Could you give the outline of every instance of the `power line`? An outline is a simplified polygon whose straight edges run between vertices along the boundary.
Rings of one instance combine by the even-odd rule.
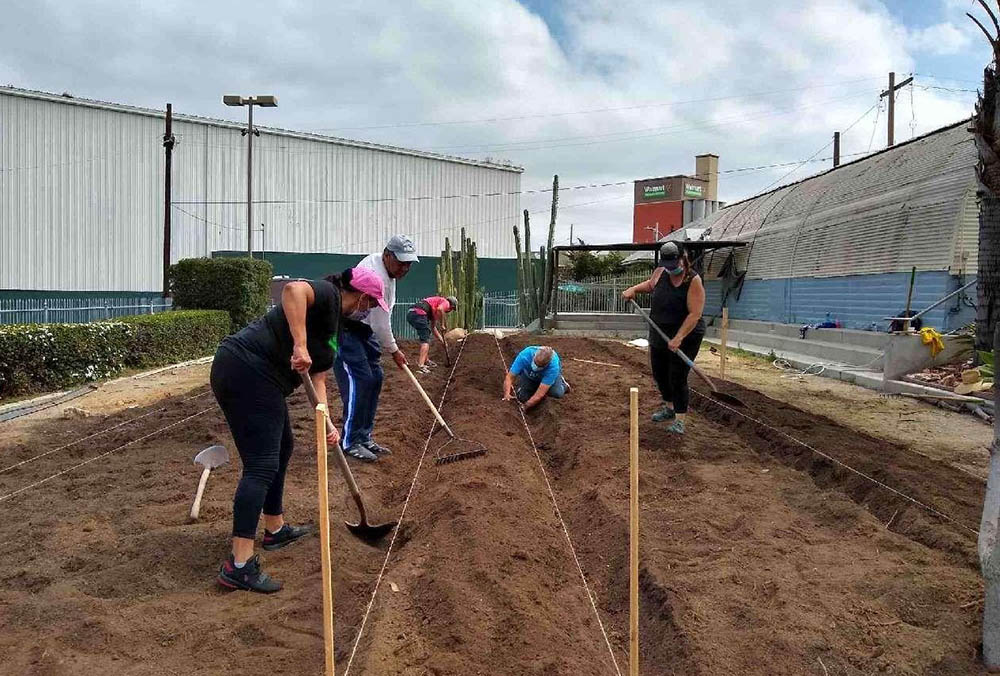
[[[525,150],[540,150],[583,145],[644,139],[674,133],[724,127],[734,123],[753,121],[770,117],[788,114],[832,103],[869,96],[871,92],[867,91],[790,108],[781,108],[757,115],[747,116],[735,116],[710,123],[671,125],[660,127],[648,127],[624,131],[556,138],[534,139],[487,144],[471,144],[425,147],[428,151],[449,150],[456,152],[511,152]],[[566,141],[582,141],[578,142],[563,143]]]
[[[254,204],[275,205],[300,204],[324,204],[381,203],[407,201],[425,201],[503,197],[551,193],[552,187],[532,189],[432,196],[406,196],[348,199],[333,198],[301,199],[254,200]],[[709,172],[700,175],[720,175],[751,172],[796,165],[800,166],[810,162],[830,161],[831,157],[816,158],[815,154],[804,160],[742,167]],[[582,184],[560,187],[560,192],[599,189],[633,185],[636,179],[611,182]],[[183,200],[170,202],[173,206],[186,205],[236,206],[246,204],[245,200]],[[860,156],[867,153],[859,153],[842,154],[842,157]],[[220,227],[230,227],[223,225],[206,221]],[[203,220],[199,216],[185,212],[194,217]],[[845,132],[854,126],[855,122],[847,128]],[[828,143],[820,152],[830,145]]]
[[[882,79],[878,76],[792,88],[780,89],[704,98],[675,101],[665,101],[631,105],[549,113],[541,113],[515,116],[443,121],[402,122],[363,126],[350,126],[315,128],[311,131],[369,130],[412,127],[473,124],[501,122],[613,112],[699,103],[748,98],[778,93],[797,92],[804,90],[839,86]]]
[[[814,160],[817,155],[833,144],[832,139],[814,153],[811,157],[803,161],[797,166],[775,181],[770,184],[762,190],[758,192],[758,196],[767,192],[773,187],[781,183],[790,176],[807,163]],[[867,110],[846,128],[841,131],[842,135],[851,129],[875,109],[879,107],[880,99],[877,99],[875,104]]]

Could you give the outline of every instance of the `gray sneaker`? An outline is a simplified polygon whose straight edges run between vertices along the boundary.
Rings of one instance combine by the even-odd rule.
[[[377,455],[391,455],[391,450],[379,444],[373,440],[369,439],[368,441],[362,443],[363,446],[373,453]]]
[[[350,457],[366,462],[373,462],[377,461],[377,456],[373,453],[361,443],[356,443],[348,447],[343,449],[344,454]]]
[[[652,418],[653,422],[666,422],[674,420],[676,416],[674,409],[664,404],[660,409],[653,413]]]
[[[685,435],[685,426],[683,421],[678,419],[674,421],[672,425],[666,431],[676,434],[681,435]]]

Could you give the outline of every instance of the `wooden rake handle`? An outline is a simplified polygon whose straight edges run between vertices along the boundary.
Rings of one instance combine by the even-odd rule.
[[[454,434],[440,414],[437,408],[430,399],[417,379],[407,365],[403,365],[403,369],[419,392],[429,408],[433,411],[434,415],[438,422],[445,430],[451,438],[455,438]]]

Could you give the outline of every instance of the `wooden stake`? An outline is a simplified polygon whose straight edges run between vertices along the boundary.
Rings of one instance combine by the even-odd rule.
[[[720,379],[725,379],[726,375],[727,353],[728,323],[728,307],[722,307],[722,322],[720,336]]]
[[[322,575],[323,581],[323,631],[325,647],[325,676],[335,676],[334,648],[332,570],[330,547],[329,505],[327,464],[327,408],[325,404],[317,404],[315,414],[317,449],[317,463]]]
[[[638,604],[639,578],[639,504],[638,500],[639,484],[639,467],[638,444],[639,435],[638,414],[638,388],[632,387],[629,392],[630,396],[630,588],[630,607],[629,611],[630,645],[629,676],[639,676],[639,645],[638,626],[639,608]]]

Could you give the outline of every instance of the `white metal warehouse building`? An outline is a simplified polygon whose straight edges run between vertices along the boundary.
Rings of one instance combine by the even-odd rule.
[[[156,292],[161,289],[164,221],[164,112],[0,86],[0,295],[22,292]],[[254,139],[254,249],[299,254],[365,254],[379,250],[392,233],[411,234],[421,255],[438,256],[446,235],[455,240],[464,226],[484,258],[513,258],[511,230],[519,218],[521,168],[260,126],[260,136]],[[172,209],[171,260],[246,249],[246,139],[240,134],[245,124],[173,114]]]

